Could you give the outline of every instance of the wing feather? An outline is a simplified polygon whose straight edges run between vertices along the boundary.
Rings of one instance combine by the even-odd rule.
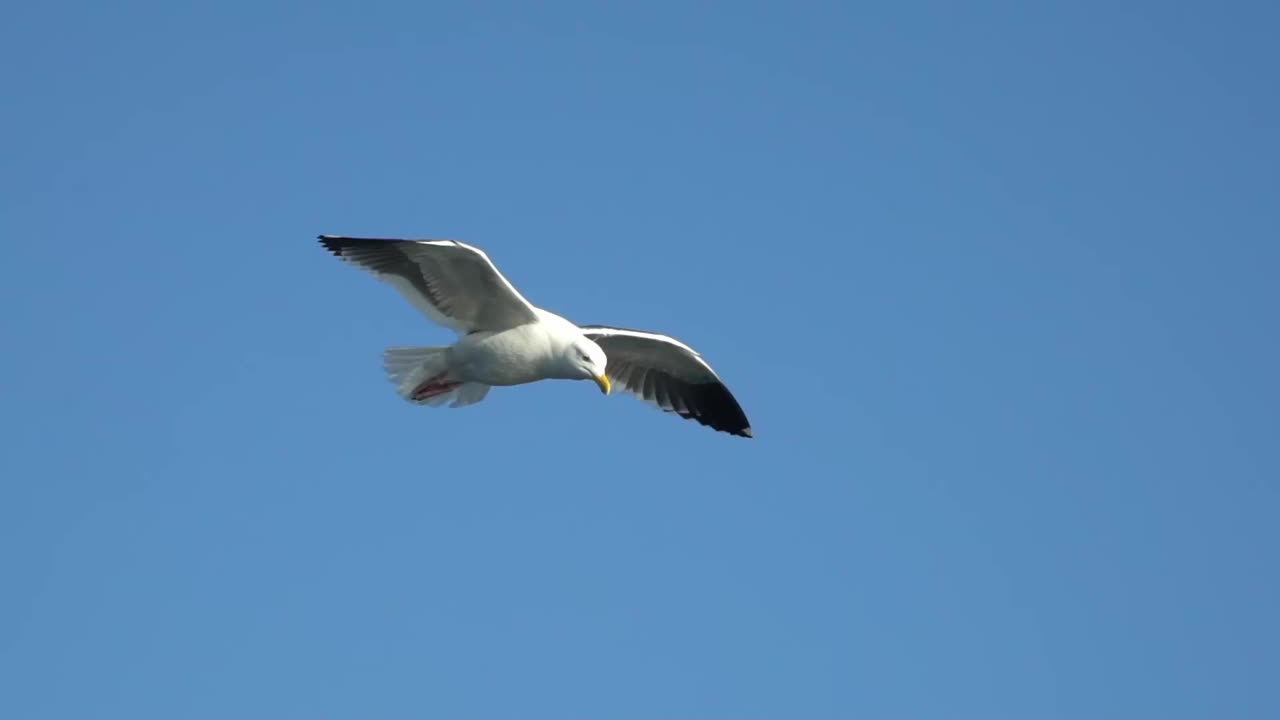
[[[538,320],[535,308],[522,297],[480,249],[451,240],[415,240],[347,237],[322,235],[319,239],[322,245],[336,256],[368,271],[397,290],[417,309],[432,321],[463,333],[479,330],[502,330]]]
[[[594,325],[580,327],[585,335],[600,345],[608,357],[607,374],[625,391],[666,412],[672,412],[717,430],[745,437],[752,437],[754,431],[737,401],[712,368],[690,347],[668,336],[650,332]]]

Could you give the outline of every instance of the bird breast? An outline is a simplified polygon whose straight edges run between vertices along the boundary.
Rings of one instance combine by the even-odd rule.
[[[498,386],[523,384],[547,378],[551,348],[550,340],[545,330],[536,323],[501,331],[481,331],[464,336],[453,347],[452,365],[456,374],[468,381]]]

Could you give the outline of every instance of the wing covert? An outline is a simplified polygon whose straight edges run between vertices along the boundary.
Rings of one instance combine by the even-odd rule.
[[[331,253],[368,271],[394,287],[417,309],[434,322],[464,333],[476,330],[501,330],[538,320],[535,310],[500,273],[486,255],[478,249],[453,240],[414,240],[346,237],[322,235],[319,240]]]
[[[712,368],[690,347],[668,336],[655,333],[593,325],[579,327],[585,335],[600,345],[608,357],[607,373],[614,382],[627,392],[658,408],[698,422],[719,431],[745,437],[753,437],[752,428],[740,405]]]

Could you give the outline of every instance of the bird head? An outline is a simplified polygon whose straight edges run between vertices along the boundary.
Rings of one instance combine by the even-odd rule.
[[[603,393],[607,395],[611,390],[611,382],[606,374],[607,362],[607,357],[598,344],[586,337],[581,337],[569,345],[566,352],[565,359],[569,366],[572,377],[579,379],[588,379],[594,381]]]

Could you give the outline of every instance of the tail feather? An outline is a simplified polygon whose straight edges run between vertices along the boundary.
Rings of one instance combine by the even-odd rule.
[[[384,351],[383,364],[388,378],[396,387],[396,392],[406,400],[415,404],[431,406],[440,406],[452,400],[451,407],[460,407],[478,402],[484,398],[490,386],[477,383],[463,383],[451,391],[420,399],[414,399],[414,393],[424,381],[441,375],[449,371],[448,347],[389,347]]]
[[[396,392],[405,399],[418,404],[440,404],[431,400],[444,401],[442,397],[432,398],[426,401],[417,401],[412,398],[414,390],[424,381],[447,371],[448,367],[447,347],[391,347],[384,350],[383,365],[388,378],[396,387]]]

